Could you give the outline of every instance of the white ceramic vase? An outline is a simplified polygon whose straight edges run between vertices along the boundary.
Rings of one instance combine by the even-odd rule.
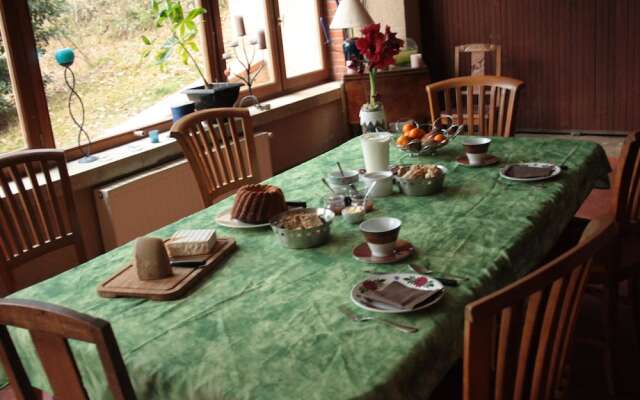
[[[369,103],[365,103],[361,108],[359,114],[360,121],[360,125],[362,129],[362,133],[381,131],[386,131],[387,127],[383,104],[379,102],[376,102],[375,106],[372,107]]]

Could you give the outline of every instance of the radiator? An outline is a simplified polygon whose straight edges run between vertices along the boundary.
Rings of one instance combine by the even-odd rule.
[[[94,199],[96,206],[104,250],[107,251],[153,231],[202,209],[203,205],[198,186],[188,163],[184,158],[133,175],[94,189]],[[255,140],[260,166],[261,180],[270,177],[272,173],[270,150],[270,135],[265,133],[255,135]]]

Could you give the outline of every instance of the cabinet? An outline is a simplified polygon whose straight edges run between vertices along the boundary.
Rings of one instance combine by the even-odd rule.
[[[431,81],[429,70],[425,68],[397,68],[386,71],[379,71],[377,77],[377,89],[385,109],[387,123],[403,119],[411,118],[420,121],[426,121],[428,114],[428,102],[425,88]],[[369,91],[369,78],[367,73],[361,74],[344,74],[343,81],[345,95],[348,121],[352,128],[352,132],[359,132],[359,112],[361,105],[368,101]]]

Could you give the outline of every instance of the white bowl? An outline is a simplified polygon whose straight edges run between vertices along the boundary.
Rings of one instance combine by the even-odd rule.
[[[361,180],[365,183],[365,191],[368,191],[371,186],[375,182],[376,184],[368,196],[375,197],[383,197],[391,195],[393,192],[393,173],[390,171],[382,171],[378,172],[373,172],[367,173],[361,176]]]
[[[327,181],[332,185],[340,186],[344,186],[358,182],[359,172],[355,170],[343,170],[344,176],[338,171],[331,171],[327,177]]]
[[[365,211],[363,206],[349,206],[342,210],[341,214],[344,220],[351,224],[356,224],[362,222],[364,219],[366,211]]]

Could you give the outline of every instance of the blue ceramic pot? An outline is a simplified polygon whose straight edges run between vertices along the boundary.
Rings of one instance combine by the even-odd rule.
[[[173,123],[175,123],[181,118],[195,111],[195,104],[191,102],[185,104],[173,107],[171,107],[171,110]]]

